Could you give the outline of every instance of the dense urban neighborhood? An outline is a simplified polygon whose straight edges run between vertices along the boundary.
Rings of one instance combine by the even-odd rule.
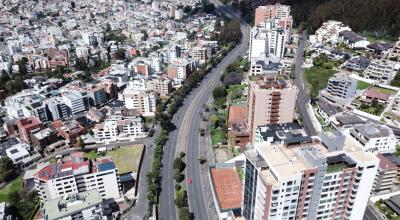
[[[400,218],[400,37],[395,27],[399,23],[385,16],[369,27],[370,16],[354,21],[345,9],[339,16],[334,13],[343,2],[332,0],[319,6],[310,2],[247,0],[163,0],[67,0],[3,0],[0,8],[0,219],[37,219],[50,220],[101,219],[220,220],[305,219],[394,220]],[[360,12],[369,11],[369,6],[355,1],[360,7]],[[378,13],[381,9],[396,14],[385,5],[370,14]],[[386,2],[396,8],[397,3]]]

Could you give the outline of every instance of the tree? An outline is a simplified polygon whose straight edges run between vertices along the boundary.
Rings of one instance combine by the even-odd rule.
[[[187,193],[186,190],[182,190],[184,191],[177,191],[176,194],[175,204],[180,208],[185,207],[187,207],[188,203],[187,197]]]
[[[184,161],[179,157],[178,157],[174,160],[173,165],[173,169],[179,170],[181,172],[185,169],[186,165]]]
[[[79,146],[81,149],[82,150],[86,149],[85,148],[85,144],[82,138],[80,136],[79,139]]]
[[[114,57],[115,55],[115,59],[120,60],[125,60],[126,56],[125,53],[125,49],[118,49],[115,54]]]
[[[184,180],[185,176],[185,175],[178,170],[174,170],[174,175],[173,175],[176,182],[182,182]]]
[[[111,32],[112,28],[111,30],[111,27],[109,23],[106,23],[106,27],[105,30],[107,33]]]
[[[144,40],[147,40],[148,38],[148,34],[146,30],[144,29],[142,29],[141,32],[144,36]]]
[[[75,2],[72,1],[71,3],[71,7],[74,8],[76,7]]]
[[[221,29],[220,38],[220,39],[223,44],[234,43],[238,43],[241,37],[240,20],[238,19],[233,19],[228,22],[227,21]]]
[[[179,211],[179,219],[182,220],[191,220],[192,218],[192,213],[190,213],[189,209],[186,207],[182,207],[184,208],[180,208]]]
[[[235,72],[230,72],[226,74],[223,75],[222,84],[223,84],[225,88],[227,88],[231,85],[236,85],[241,83],[244,75],[242,71],[233,71]]]
[[[222,86],[218,86],[214,88],[212,93],[213,95],[214,100],[218,100],[217,99],[226,97],[227,94],[225,88]]]
[[[212,3],[206,2],[208,3],[204,3],[203,6],[203,8],[204,12],[209,14],[213,13],[215,9],[215,5]]]
[[[15,173],[14,172],[14,166],[13,162],[9,157],[5,156],[4,156],[0,158],[0,182],[8,181],[13,178]]]
[[[88,65],[85,59],[79,58],[81,59],[77,59],[74,66],[76,70],[83,71],[89,70],[88,69]]]
[[[191,6],[188,5],[183,8],[183,12],[187,14],[190,14],[192,10]]]
[[[168,130],[171,126],[171,121],[170,117],[167,113],[161,112],[162,113],[157,113],[156,116],[156,121],[158,121],[163,129],[166,130]]]
[[[184,158],[186,154],[184,153],[186,152],[181,151],[179,154],[180,159],[181,158]]]
[[[18,68],[20,76],[26,76],[28,73],[28,67],[27,69],[28,59],[25,57],[22,58],[22,59],[16,62],[16,63],[18,66]]]

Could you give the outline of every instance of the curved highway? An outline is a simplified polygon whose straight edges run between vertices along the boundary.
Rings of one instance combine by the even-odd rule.
[[[199,148],[204,146],[199,146],[199,128],[201,117],[199,113],[203,111],[203,107],[211,97],[213,88],[219,84],[220,76],[227,66],[235,61],[239,56],[244,55],[247,51],[247,47],[249,42],[250,28],[244,21],[241,21],[242,40],[203,80],[198,87],[193,90],[184,101],[183,105],[173,117],[172,121],[177,129],[169,133],[169,140],[164,148],[162,179],[162,189],[160,197],[160,219],[167,220],[172,220],[177,219],[174,201],[174,190],[173,171],[172,164],[177,152],[177,146],[183,146],[186,150],[186,177],[192,178],[192,184],[187,184],[190,211],[194,214],[195,219],[204,220],[211,219],[211,216],[208,216],[208,207],[204,198],[203,185],[201,178],[200,163],[198,162],[199,154]],[[226,16],[235,18],[239,15],[232,9],[222,5],[219,1],[211,1],[216,5],[216,10]]]

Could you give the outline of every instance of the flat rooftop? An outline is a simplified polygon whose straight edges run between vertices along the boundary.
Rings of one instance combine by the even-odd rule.
[[[45,219],[61,219],[65,217],[68,217],[81,211],[82,210],[101,204],[103,202],[101,196],[97,190],[91,190],[93,191],[88,191],[70,195],[62,197],[56,199],[43,202],[43,213],[47,218]]]
[[[267,142],[256,143],[255,147],[259,153],[266,161],[271,170],[279,179],[296,175],[301,174],[302,171],[315,168],[316,164],[322,161],[325,165],[334,164],[343,161],[352,166],[357,162],[379,160],[372,154],[364,151],[364,150],[360,145],[350,138],[346,138],[344,144],[342,151],[337,151],[329,152],[327,148],[320,142],[315,141],[311,143],[292,145],[288,146],[284,144],[271,144]],[[312,159],[306,155],[312,155]],[[337,158],[341,158],[341,161],[337,161]]]
[[[242,203],[242,184],[240,180],[239,176],[235,169],[231,168],[212,168],[210,171],[214,189],[218,200],[219,205],[221,210],[233,209],[240,208]]]

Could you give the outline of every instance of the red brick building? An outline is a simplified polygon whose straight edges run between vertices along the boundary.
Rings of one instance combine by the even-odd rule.
[[[17,121],[17,125],[19,132],[21,140],[25,141],[25,142],[30,144],[31,142],[31,138],[30,136],[31,134],[44,128],[44,126],[42,122],[37,118],[34,116],[28,116],[30,117],[23,118]]]

